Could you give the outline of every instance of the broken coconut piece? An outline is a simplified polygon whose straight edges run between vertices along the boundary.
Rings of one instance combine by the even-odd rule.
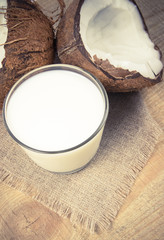
[[[5,0],[1,0],[0,15],[0,68],[2,68],[2,62],[5,57],[5,53],[4,44],[6,42],[8,33],[7,22],[6,18],[5,17],[7,6],[7,1]]]
[[[58,54],[61,62],[77,65],[87,70],[96,76],[101,81],[108,91],[124,92],[129,91],[138,90],[144,87],[150,86],[155,84],[161,80],[163,66],[161,60],[161,55],[159,50],[150,39],[145,24],[138,8],[133,1],[125,0],[95,0],[93,5],[93,0],[74,0],[71,5],[67,10],[58,27],[57,40],[57,44]]]
[[[0,3],[0,108],[2,108],[4,98],[12,86],[21,76],[35,68],[39,67],[44,65],[53,63],[54,59],[54,49],[53,45],[54,41],[54,35],[51,23],[47,18],[41,11],[36,4],[29,0],[1,0]]]

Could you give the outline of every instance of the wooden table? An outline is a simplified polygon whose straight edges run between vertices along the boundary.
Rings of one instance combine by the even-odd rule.
[[[110,231],[96,234],[90,234],[79,226],[72,226],[71,222],[67,219],[63,219],[53,212],[34,200],[20,192],[11,188],[3,183],[0,183],[0,240],[50,240],[98,240],[96,239],[107,240],[164,240],[164,133],[155,148],[154,152],[146,165],[139,175],[131,191],[114,222],[114,223]],[[162,102],[153,108],[151,103],[152,98],[146,97],[146,101],[152,114],[161,126],[164,126],[164,112],[159,110],[164,108],[164,102]],[[158,94],[155,94],[153,102],[156,102],[160,100]]]
[[[99,239],[104,240],[164,240],[164,133],[155,148],[154,152],[146,165],[139,175],[132,189],[113,224],[112,228],[108,232],[104,232],[96,234],[90,234],[79,226],[73,226],[68,219],[64,219],[34,200],[20,192],[11,188],[3,183],[0,183],[0,240],[81,240],[95,240]],[[159,87],[153,89],[154,94],[148,94],[145,98],[151,113],[164,130],[164,97],[162,91],[162,86],[164,88],[164,84]],[[158,32],[156,21],[153,25],[150,21],[152,36],[156,29],[156,36]],[[159,38],[159,43],[164,40],[160,31]],[[156,4],[160,2],[151,1],[155,9]],[[162,16],[162,6],[160,11],[158,11],[158,16]],[[147,15],[147,22],[149,25],[149,19],[153,16]],[[136,0],[139,4],[142,1]],[[163,0],[160,0],[161,5]],[[163,100],[160,99],[162,95]],[[159,90],[161,93],[159,96]]]

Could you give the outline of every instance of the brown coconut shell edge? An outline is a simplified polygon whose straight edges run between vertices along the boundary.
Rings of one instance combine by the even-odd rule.
[[[53,63],[54,59],[54,34],[51,22],[42,12],[36,4],[28,0],[8,0],[8,6],[6,14],[7,21],[8,33],[7,40],[4,46],[5,50],[5,57],[2,63],[3,67],[0,70],[0,110],[2,107],[4,99],[8,92],[16,81],[25,74],[34,69],[41,66]]]
[[[79,30],[80,10],[84,0],[74,0],[65,13],[60,22],[58,27],[57,36],[57,47],[58,55],[62,63],[71,64],[82,68],[88,71],[99,79],[105,87],[107,91],[112,92],[122,92],[137,91],[145,87],[148,87],[154,85],[162,80],[162,76],[163,70],[157,75],[155,79],[144,78],[141,74],[135,71],[131,72],[120,68],[116,68],[107,61],[109,60],[103,61],[94,56],[94,63],[91,59],[91,57],[86,50],[80,37]],[[142,15],[141,16],[145,27],[145,31],[149,32],[148,31]],[[160,56],[163,57],[157,46],[154,47],[160,52]],[[140,13],[141,14],[140,10],[138,9]]]

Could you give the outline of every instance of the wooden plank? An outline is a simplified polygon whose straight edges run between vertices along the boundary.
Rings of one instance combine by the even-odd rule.
[[[69,219],[64,219],[24,194],[16,190],[11,188],[3,183],[0,184],[0,239],[8,240],[9,239],[34,239],[39,240],[43,239],[50,240],[78,240],[82,239],[89,240],[105,239],[112,240],[124,240],[122,239],[130,240],[134,239],[135,240],[162,240],[164,236],[164,134],[163,134],[151,158],[139,175],[130,193],[120,211],[111,229],[105,232],[96,234],[90,234],[79,227],[72,226]]]

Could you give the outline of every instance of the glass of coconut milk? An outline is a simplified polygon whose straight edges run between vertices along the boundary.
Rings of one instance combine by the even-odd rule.
[[[34,70],[19,79],[9,92],[4,102],[3,109],[3,116],[5,125],[10,135],[24,150],[31,159],[39,166],[47,170],[58,173],[71,173],[79,170],[86,166],[97,152],[101,139],[109,108],[108,97],[104,88],[100,82],[94,76],[78,67],[62,64],[52,64]]]

